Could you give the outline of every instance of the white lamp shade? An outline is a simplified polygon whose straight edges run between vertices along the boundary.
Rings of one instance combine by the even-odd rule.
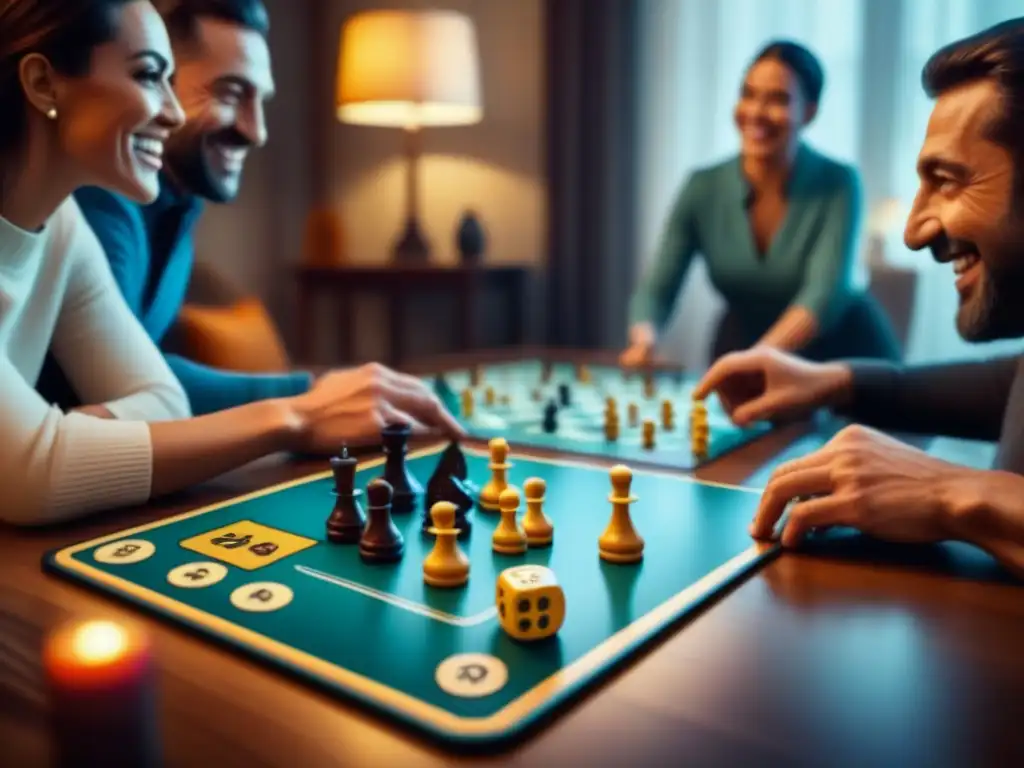
[[[413,128],[424,126],[464,125],[479,122],[482,116],[477,40],[472,20],[454,11],[432,10],[428,11],[373,11],[357,14],[348,19],[342,29],[338,59],[337,88],[337,116],[342,122],[368,125]]]

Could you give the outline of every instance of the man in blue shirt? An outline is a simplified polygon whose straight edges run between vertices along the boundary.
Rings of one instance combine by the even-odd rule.
[[[244,162],[249,151],[262,146],[267,138],[263,107],[275,91],[267,38],[270,22],[261,0],[174,0],[161,6],[176,58],[175,92],[186,114],[186,124],[166,142],[160,197],[146,207],[104,189],[86,188],[75,194],[78,202],[103,247],[125,299],[158,347],[178,319],[190,280],[194,259],[194,230],[207,200],[219,203],[231,202],[238,194]],[[312,386],[312,377],[305,372],[257,375],[218,370],[173,354],[164,355],[188,394],[194,414],[201,415],[264,399],[302,394]],[[63,406],[76,406],[77,398],[53,360],[48,360],[38,384],[41,394]]]

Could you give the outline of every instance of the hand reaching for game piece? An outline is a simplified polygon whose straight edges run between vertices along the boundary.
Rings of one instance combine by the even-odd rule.
[[[436,434],[452,437],[464,436],[464,430],[424,383],[415,377],[397,372],[379,364],[372,363],[357,368],[330,372],[317,379],[309,391],[288,401],[299,438],[299,450],[314,453],[335,452],[342,443],[351,446],[373,444],[379,441],[382,428],[389,423],[409,423],[414,436]]]
[[[651,323],[638,323],[630,328],[629,337],[629,347],[620,354],[620,364],[627,367],[637,367],[652,362],[656,340],[656,333]]]
[[[777,420],[805,417],[817,408],[837,404],[848,394],[851,378],[850,369],[842,363],[814,363],[769,347],[755,347],[748,350],[725,355],[715,362],[694,389],[693,397],[702,399],[712,392],[716,393],[726,412],[737,426],[746,426],[761,420]]]
[[[765,489],[750,534],[759,539],[770,538],[787,505],[796,499],[807,498],[792,505],[781,539],[783,546],[794,546],[811,529],[832,526],[850,527],[881,539],[897,542],[928,543],[957,538],[956,523],[958,509],[968,508],[974,498],[980,498],[985,473],[946,462],[870,428],[854,425],[842,430],[820,450],[782,465],[774,472]]]

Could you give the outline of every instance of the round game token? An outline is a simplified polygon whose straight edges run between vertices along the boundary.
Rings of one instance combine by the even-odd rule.
[[[96,549],[93,556],[97,562],[116,565],[137,563],[146,560],[155,553],[155,545],[148,541],[131,539],[112,542],[104,545]]]
[[[479,698],[495,693],[505,685],[508,679],[508,669],[504,662],[492,655],[477,653],[467,653],[450,656],[437,666],[435,679],[440,688],[451,695],[467,698]]]
[[[171,585],[182,588],[200,588],[210,586],[219,582],[227,575],[227,569],[223,564],[212,562],[194,562],[181,565],[171,570],[166,577]]]
[[[269,612],[281,609],[292,601],[294,593],[290,588],[283,584],[271,582],[255,582],[236,588],[232,593],[230,599],[232,604],[238,609],[250,612]]]

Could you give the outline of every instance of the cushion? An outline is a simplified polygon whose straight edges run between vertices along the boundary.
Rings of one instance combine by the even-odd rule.
[[[242,372],[259,373],[287,372],[291,368],[285,347],[272,319],[260,300],[253,297],[246,297],[228,306],[207,306],[186,303],[179,314],[178,329],[182,355],[193,361],[218,368]]]

